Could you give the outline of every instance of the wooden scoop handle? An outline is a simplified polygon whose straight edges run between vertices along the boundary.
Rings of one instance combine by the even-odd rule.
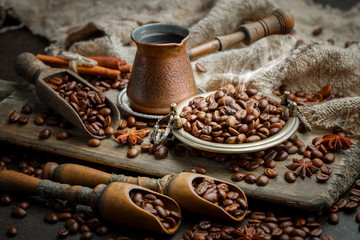
[[[246,44],[250,44],[266,36],[274,34],[284,34],[288,33],[292,30],[294,23],[293,17],[290,12],[282,9],[277,9],[270,16],[258,21],[240,26],[240,31],[230,34],[222,36],[217,37],[213,40],[202,44],[193,48],[191,48],[188,52],[190,59],[193,59],[203,55],[209,53],[216,51],[221,51],[227,49],[232,46],[243,41]]]
[[[85,205],[89,206],[92,195],[93,189],[85,187],[79,186],[70,186],[66,184],[55,183],[48,180],[41,180],[37,178],[18,172],[10,170],[4,170],[0,172],[0,188],[2,192],[13,193],[17,194],[30,195],[38,195],[43,198],[51,198],[63,200],[67,200],[73,203],[78,204]]]
[[[43,169],[43,178],[58,182],[65,183],[72,185],[80,185],[90,187],[94,187],[100,184],[109,184],[113,182],[119,182],[132,184],[136,185],[164,194],[166,190],[168,184],[173,176],[174,175],[167,175],[161,178],[138,177],[134,177],[122,175],[111,174],[104,172],[88,167],[80,165],[67,163],[59,165],[53,162],[48,162],[50,163],[46,163]]]
[[[22,77],[26,80],[31,83],[35,83],[36,80],[41,71],[50,67],[46,65],[32,54],[27,52],[24,52],[17,56],[14,63],[14,67],[17,74]]]

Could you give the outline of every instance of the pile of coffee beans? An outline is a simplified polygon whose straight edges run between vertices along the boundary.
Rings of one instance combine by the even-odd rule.
[[[222,208],[231,215],[235,217],[239,217],[244,215],[248,207],[247,202],[242,198],[242,194],[238,192],[230,190],[229,186],[225,183],[216,183],[213,179],[205,177],[206,178],[198,178],[194,179],[192,183],[195,193],[202,197],[204,199]]]
[[[344,97],[344,93],[340,91],[335,94],[333,94],[333,90],[332,86],[329,85],[325,86],[316,93],[312,95],[301,90],[294,92],[293,93],[292,89],[287,85],[284,84],[279,87],[279,91],[280,93],[276,95],[282,96],[282,95],[285,91],[289,91],[290,93],[289,98],[290,100],[295,102],[299,105],[306,105],[319,103],[330,100]]]
[[[167,229],[174,227],[178,223],[181,218],[181,214],[178,212],[167,209],[165,203],[159,198],[155,195],[150,193],[143,192],[136,190],[134,190],[130,192],[130,197],[132,200],[136,205],[152,214],[161,221],[161,222],[166,229]]]
[[[321,228],[320,223],[316,222],[316,218],[312,215],[306,216],[288,216],[284,215],[280,216],[275,212],[270,210],[265,212],[259,211],[253,212],[248,210],[247,216],[249,217],[246,225],[241,227],[236,228],[232,226],[216,223],[206,220],[201,221],[193,226],[191,230],[186,230],[183,234],[183,240],[193,240],[222,239],[264,239],[262,240],[271,239],[279,239],[283,240],[287,239],[302,240],[309,238],[313,240],[332,240],[333,238],[328,235],[323,235],[323,231]]]
[[[237,86],[229,85],[218,89],[215,93],[206,97],[197,97],[190,101],[188,105],[183,108],[180,114],[181,120],[183,124],[183,128],[194,136],[206,141],[210,141],[218,143],[226,143],[230,144],[256,142],[278,133],[282,129],[289,117],[289,112],[287,108],[281,108],[278,103],[267,97],[259,95],[257,89],[247,89],[241,84]]]
[[[105,135],[106,128],[110,127],[111,123],[111,109],[107,106],[106,101],[104,94],[100,91],[97,92],[92,90],[88,87],[82,84],[77,82],[68,75],[64,75],[63,77],[54,77],[50,79],[46,84],[60,95],[77,113],[81,119],[88,131],[94,135],[103,136]]]

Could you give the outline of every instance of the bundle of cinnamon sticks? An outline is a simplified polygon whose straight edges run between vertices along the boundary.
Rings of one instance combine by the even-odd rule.
[[[131,65],[127,65],[126,61],[120,59],[116,57],[93,57],[91,56],[86,58],[96,60],[99,66],[90,66],[90,67],[80,63],[77,64],[77,70],[80,75],[92,76],[96,76],[104,78],[116,80],[120,80],[121,74],[124,73],[131,73]],[[52,67],[67,68],[69,67],[69,61],[62,58],[58,56],[51,56],[47,55],[37,54],[37,58],[46,64]]]

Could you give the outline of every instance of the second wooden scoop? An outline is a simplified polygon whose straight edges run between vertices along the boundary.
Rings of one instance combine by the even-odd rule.
[[[39,99],[53,109],[78,128],[82,130],[94,138],[102,139],[106,137],[93,134],[88,130],[74,108],[68,103],[56,92],[46,84],[52,78],[57,77],[61,78],[67,75],[70,79],[90,88],[92,91],[99,92],[99,90],[88,82],[73,72],[69,70],[57,68],[52,68],[44,64],[31,53],[21,53],[16,59],[14,66],[17,73],[19,75],[29,82],[35,84],[36,92]],[[105,98],[105,103],[111,110],[111,122],[110,126],[117,130],[120,119],[120,113],[117,108],[109,99]]]
[[[180,227],[181,218],[174,225],[166,229],[159,219],[149,212],[141,208],[134,203],[130,197],[131,191],[143,193],[141,195],[149,194],[153,194],[164,203],[168,210],[176,212],[180,217],[181,213],[180,207],[174,200],[166,196],[142,187],[125,183],[114,183],[107,185],[102,184],[98,185],[93,189],[81,186],[71,186],[54,182],[47,180],[43,180],[10,170],[0,171],[0,188],[2,192],[30,195],[38,195],[45,199],[57,199],[70,201],[71,203],[89,206],[106,220],[114,223],[168,234],[172,234]]]
[[[177,201],[183,210],[194,213],[235,221],[240,221],[245,217],[246,211],[241,215],[236,217],[230,214],[221,207],[210,202],[201,197],[196,193],[192,184],[195,181],[201,180],[205,177],[213,179],[216,184],[225,183],[229,186],[229,190],[239,193],[239,197],[243,199],[247,204],[247,199],[245,193],[236,185],[203,175],[185,172],[180,173],[176,175],[167,175],[160,179],[155,179],[144,177],[129,177],[122,175],[109,174],[89,167],[75,164],[63,164],[59,165],[50,161],[43,167],[43,178],[73,185],[81,185],[91,187],[93,187],[99,184],[110,184],[113,182],[125,182],[142,186],[144,187],[166,195]]]

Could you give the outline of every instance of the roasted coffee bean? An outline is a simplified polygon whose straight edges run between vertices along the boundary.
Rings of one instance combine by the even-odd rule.
[[[25,210],[29,208],[30,207],[30,203],[26,201],[22,201],[24,202],[19,203],[17,206]]]
[[[36,115],[34,119],[34,122],[35,124],[40,126],[45,124],[45,120],[43,116],[39,115]]]
[[[93,235],[94,236],[92,232],[90,231],[86,231],[82,232],[82,233],[80,237],[81,240],[89,240],[93,239]]]
[[[316,176],[317,180],[320,182],[325,182],[329,179],[329,175],[324,174],[322,173],[318,173]]]
[[[360,190],[358,189],[351,189],[350,192],[350,194],[355,196],[360,197]]]
[[[264,170],[264,174],[268,177],[270,178],[274,178],[279,174],[276,170],[269,168],[265,168]]]
[[[39,138],[44,139],[48,139],[51,135],[51,130],[47,128],[43,129],[39,134]]]
[[[22,106],[21,113],[26,114],[31,114],[32,112],[32,107],[28,104],[26,104]]]
[[[316,36],[321,34],[323,29],[322,27],[318,27],[320,28],[315,28],[317,29],[313,30],[313,35]]]
[[[359,205],[359,203],[350,201],[350,202],[347,203],[344,207],[344,211],[348,212],[352,212],[356,210],[356,209]]]
[[[168,149],[167,147],[163,145],[159,145],[154,151],[155,156],[160,159],[162,159],[166,158],[166,157],[168,154]]]
[[[109,125],[107,128],[106,126],[105,132],[105,136],[110,136],[114,134],[115,132],[114,128],[110,127]]]
[[[18,122],[18,121],[20,117],[21,116],[19,112],[13,111],[9,116],[9,122],[15,123]]]
[[[62,239],[67,237],[69,235],[69,231],[66,229],[60,229],[58,232],[58,238]]]
[[[269,182],[269,180],[267,176],[263,175],[262,175],[258,177],[256,181],[256,184],[259,186],[264,186],[268,184]]]
[[[103,225],[99,227],[95,230],[95,231],[97,235],[102,236],[106,235],[109,231],[108,227],[104,225]]]
[[[199,166],[194,166],[193,168],[195,169],[196,173],[202,174],[206,174],[207,172],[207,171],[206,167],[198,165]]]
[[[320,239],[325,240],[334,240],[333,237],[332,237],[328,235],[325,235]]]
[[[330,214],[329,214],[328,218],[328,222],[331,224],[338,224],[339,220],[339,217],[337,213],[332,213]]]
[[[322,160],[318,158],[314,158],[313,160],[312,158],[312,161],[315,166],[319,168],[321,168],[324,164]]]
[[[244,179],[245,181],[246,182],[250,184],[252,184],[256,183],[256,179],[257,179],[255,175],[251,174],[246,174]]]
[[[128,128],[129,126],[130,128],[135,126],[135,121],[136,123],[135,117],[131,116],[130,116],[127,121]]]
[[[27,212],[23,209],[19,207],[14,207],[12,210],[12,216],[16,218],[24,218],[27,214]]]
[[[60,140],[65,140],[69,138],[70,136],[70,134],[66,131],[60,131],[57,135],[57,139]]]
[[[18,229],[17,228],[12,226],[13,227],[9,227],[7,233],[7,234],[9,237],[13,237],[17,235],[18,233]]]
[[[0,196],[0,201],[1,205],[6,206],[11,205],[13,200],[12,199],[11,195],[7,194],[4,194]]]
[[[245,176],[243,173],[239,172],[235,172],[231,177],[231,180],[237,182],[244,180]]]
[[[59,216],[58,215],[60,221],[66,221],[68,219],[72,218],[73,214],[72,216],[72,213],[68,212],[62,212],[64,213],[60,213]]]
[[[25,116],[21,115],[19,119],[19,124],[24,125],[26,125],[28,123],[29,119],[27,116]]]
[[[323,162],[327,163],[331,163],[335,161],[335,155],[332,153],[326,153],[322,158]]]
[[[70,220],[72,219],[69,219],[65,222],[68,222],[69,221],[69,223],[67,225],[68,229],[70,234],[77,234],[79,232],[80,228],[80,227],[79,223],[75,221],[76,220],[70,222],[69,220]]]
[[[341,198],[334,204],[339,208],[337,209],[341,209],[345,207],[344,206],[347,204],[347,200],[345,198]]]
[[[44,218],[45,222],[52,224],[54,224],[58,222],[59,221],[59,217],[54,213],[47,213]]]
[[[320,237],[323,231],[321,230],[323,229],[317,228],[315,229],[314,229],[310,232],[310,236],[316,237]]]
[[[87,146],[95,147],[99,147],[101,144],[101,140],[93,138],[91,139],[89,139],[87,144],[89,145]]]
[[[127,121],[125,119],[121,119],[118,126],[118,129],[123,129],[127,127]]]
[[[273,160],[267,160],[269,161],[265,161],[265,167],[267,168],[274,169],[276,166],[276,162]]]
[[[200,63],[196,63],[195,66],[197,71],[203,73],[207,72],[207,70],[205,66]]]
[[[127,155],[129,158],[134,158],[138,156],[140,151],[139,150],[138,148],[134,147],[133,147],[129,149]]]
[[[287,171],[285,174],[285,180],[290,183],[294,183],[296,180],[296,174],[295,176],[294,172],[290,171]]]
[[[331,175],[331,174],[333,171],[331,167],[327,165],[324,164],[320,169],[322,173],[329,175]]]

